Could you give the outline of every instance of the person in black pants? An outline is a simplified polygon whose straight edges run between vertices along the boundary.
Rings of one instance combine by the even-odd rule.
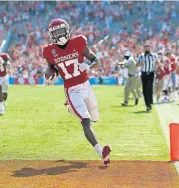
[[[150,111],[152,108],[151,104],[153,104],[153,88],[154,76],[155,66],[158,61],[157,55],[155,53],[151,53],[151,47],[149,43],[145,43],[144,48],[145,51],[139,55],[136,66],[141,66],[141,76],[143,91],[144,98],[147,109],[147,111]]]
[[[145,103],[147,107],[147,111],[151,110],[152,108],[151,104],[153,104],[153,88],[154,76],[154,72],[148,73],[144,73],[146,72],[142,73],[141,77],[143,90],[144,97]]]

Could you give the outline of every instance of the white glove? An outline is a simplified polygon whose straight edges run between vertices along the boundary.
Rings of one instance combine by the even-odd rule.
[[[82,72],[86,70],[87,73],[88,71],[89,73],[90,67],[87,63],[81,63],[79,66],[79,70]]]
[[[52,76],[50,76],[47,80],[44,75],[44,80],[45,78],[44,83],[46,86],[52,85],[58,78],[58,76],[55,76],[52,80]]]

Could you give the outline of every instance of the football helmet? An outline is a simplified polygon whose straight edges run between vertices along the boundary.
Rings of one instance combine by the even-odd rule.
[[[125,51],[127,52],[123,55],[126,56],[130,57],[132,55],[130,51]]]
[[[55,19],[49,24],[48,29],[48,34],[50,38],[53,42],[54,43],[59,44],[57,45],[62,45],[62,46],[66,44],[68,41],[70,37],[70,29],[69,25],[65,20],[61,19],[57,18],[59,19]]]
[[[132,56],[131,52],[129,51],[127,51],[124,55],[124,59],[127,60]]]

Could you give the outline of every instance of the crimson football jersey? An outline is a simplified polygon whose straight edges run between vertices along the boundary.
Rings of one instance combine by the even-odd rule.
[[[79,35],[78,36],[72,37],[70,39],[65,49],[59,48],[57,44],[50,44],[43,49],[43,57],[48,61],[49,65],[51,65],[55,67],[58,71],[64,82],[64,87],[67,88],[78,85],[82,83],[83,83],[89,79],[88,73],[85,71],[81,72],[79,69],[79,64],[83,63],[84,61],[83,51],[84,49],[87,45],[87,40],[85,36]]]
[[[175,55],[172,54],[171,57],[168,58],[166,62],[165,69],[167,74],[169,74],[173,72],[174,70],[175,72],[176,66],[176,59]]]
[[[7,72],[6,67],[5,65],[0,65],[0,77],[2,77],[6,76]],[[9,55],[6,53],[1,53],[0,56],[6,63],[9,59]]]
[[[164,68],[165,67],[156,67],[156,79],[162,80],[166,74],[166,72]]]
[[[172,54],[170,58],[171,68],[171,72],[175,71],[176,67],[176,59],[175,55]]]

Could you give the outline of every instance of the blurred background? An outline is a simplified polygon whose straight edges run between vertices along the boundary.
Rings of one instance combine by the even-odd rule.
[[[179,61],[179,28],[178,24],[179,16],[179,2],[166,2],[162,1],[144,2],[106,2],[94,2],[90,1],[76,2],[50,2],[46,1],[37,2],[30,1],[20,2],[22,1],[12,2],[8,2],[1,2],[0,9],[0,42],[3,43],[3,51],[9,53],[13,68],[11,78],[32,78],[32,84],[34,83],[33,80],[42,77],[44,71],[47,65],[45,61],[42,57],[42,49],[49,41],[47,33],[47,27],[51,20],[55,18],[60,18],[65,19],[70,25],[72,30],[72,35],[80,34],[85,35],[88,39],[89,45],[100,59],[100,66],[96,69],[90,72],[91,77],[109,76],[114,77],[118,76],[125,80],[124,72],[116,66],[116,60],[121,60],[125,51],[129,49],[131,50],[135,57],[143,51],[143,43],[148,40],[152,45],[152,50],[156,52],[167,47],[171,48],[173,52],[177,57],[177,61]],[[91,47],[107,35],[109,35],[109,39],[96,48]],[[122,84],[123,80],[119,83]]]

